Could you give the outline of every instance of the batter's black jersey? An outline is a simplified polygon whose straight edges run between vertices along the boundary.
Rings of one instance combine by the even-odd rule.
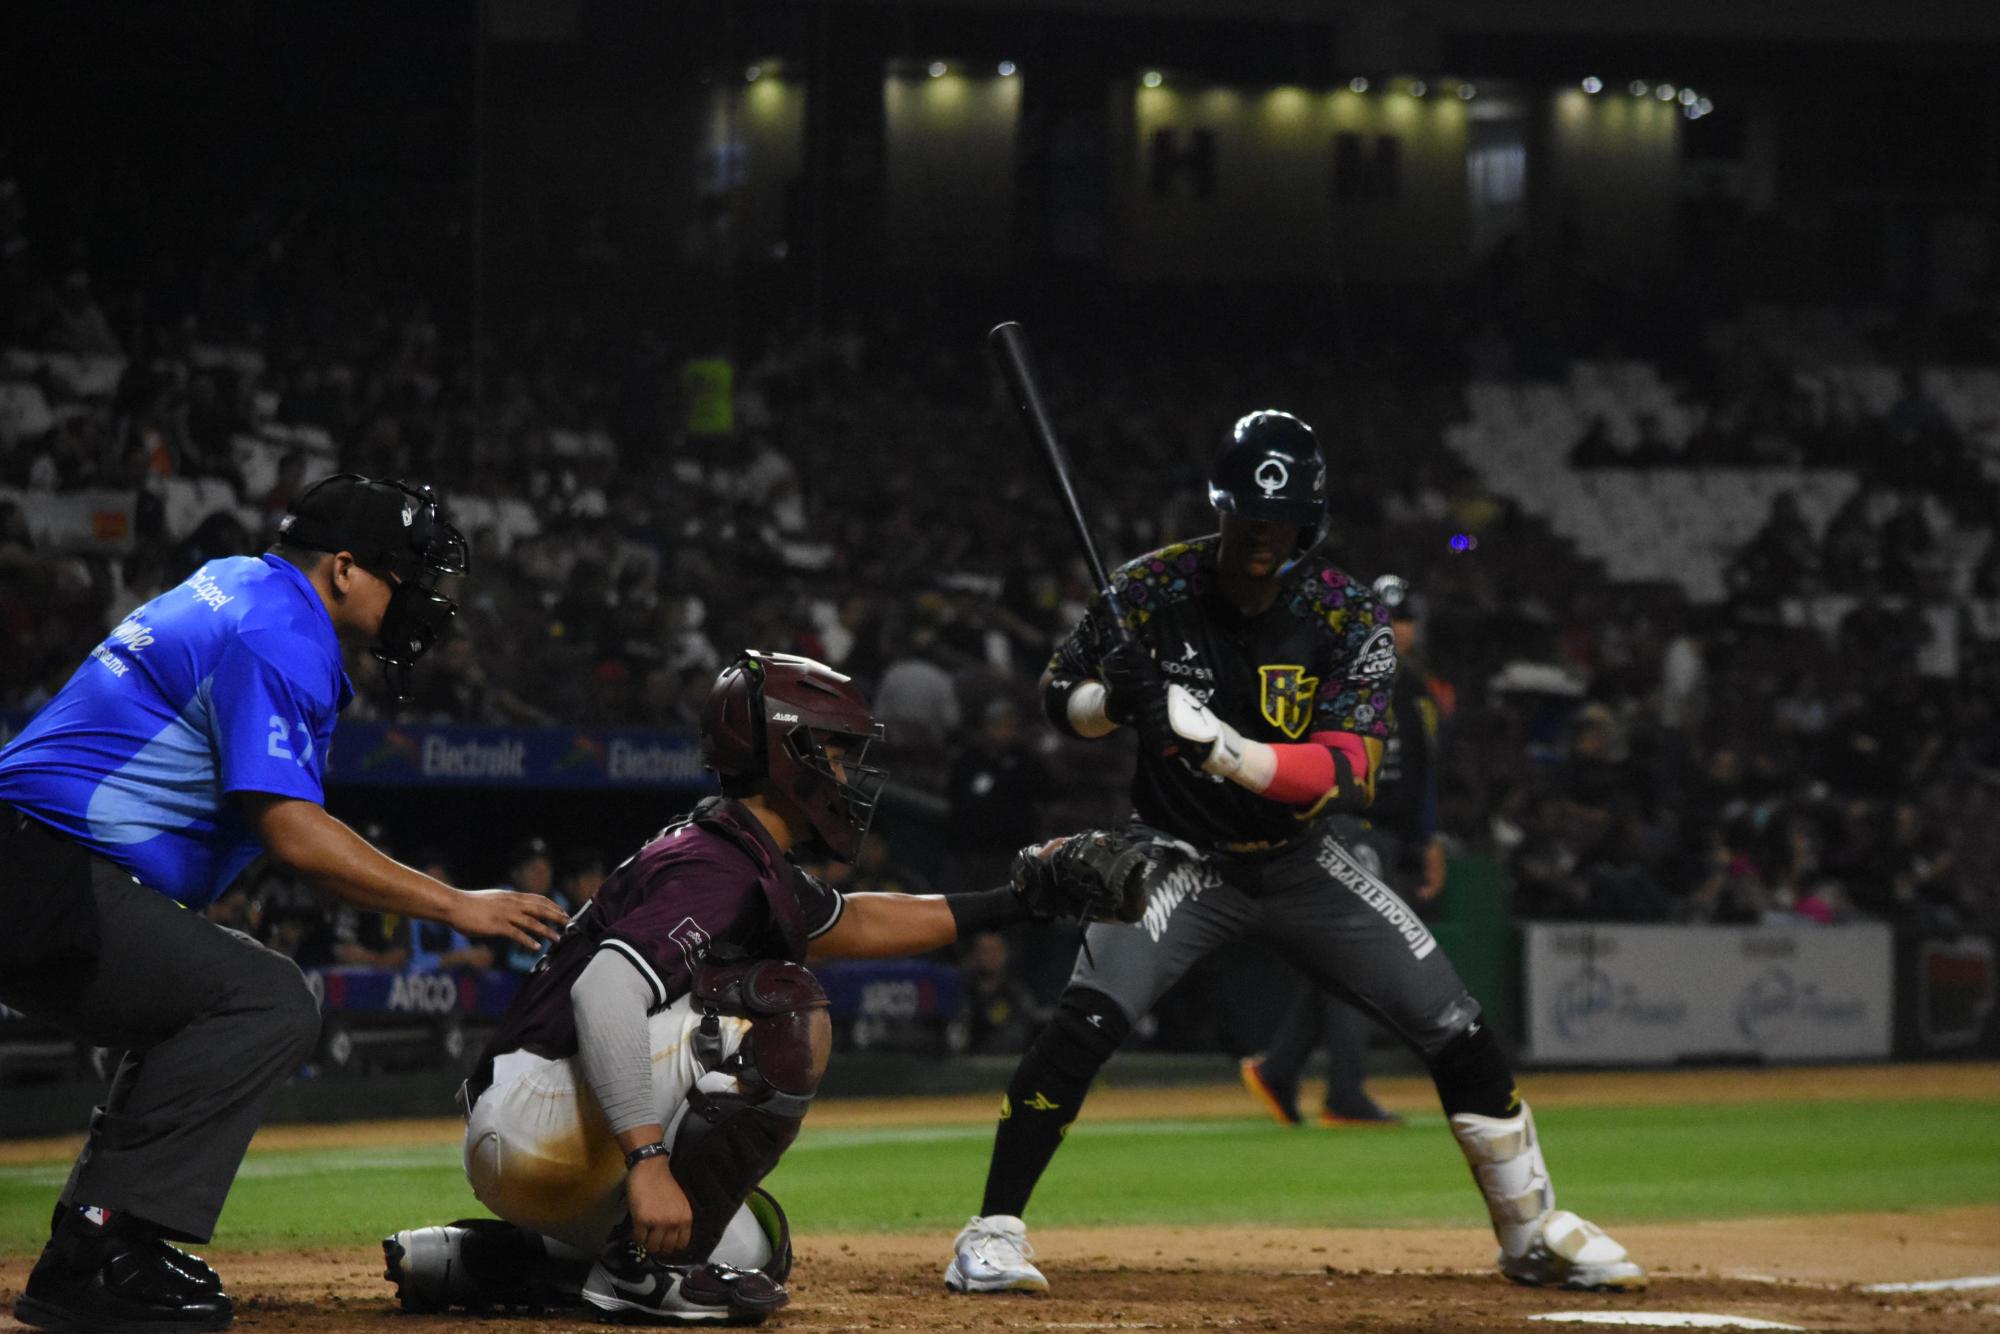
[[[1405,669],[1400,672],[1391,693],[1395,733],[1386,747],[1376,781],[1376,798],[1366,814],[1369,823],[1414,843],[1429,839],[1437,830],[1435,768],[1440,712],[1428,689],[1428,679],[1422,671]]]
[[[1119,567],[1111,577],[1129,628],[1153,654],[1170,681],[1180,684],[1246,737],[1281,745],[1332,732],[1387,741],[1392,729],[1390,697],[1397,665],[1389,612],[1368,589],[1334,566],[1307,558],[1284,577],[1278,597],[1266,612],[1246,618],[1215,590],[1217,535],[1162,548]],[[1131,789],[1135,813],[1145,822],[1205,848],[1284,842],[1299,833],[1312,812],[1270,800],[1226,780],[1192,771],[1180,761],[1141,756]],[[1101,594],[1055,653],[1049,669],[1054,678],[1099,677],[1099,661],[1117,643],[1108,606]]]

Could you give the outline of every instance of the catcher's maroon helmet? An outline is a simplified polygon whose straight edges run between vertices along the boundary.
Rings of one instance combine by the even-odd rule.
[[[886,771],[866,764],[867,750],[884,732],[850,678],[802,655],[753,651],[747,651],[719,674],[705,702],[701,730],[703,764],[721,776],[768,781],[806,818],[818,844],[832,857],[851,862],[858,852],[871,821]],[[825,749],[830,741],[843,747],[838,776]]]

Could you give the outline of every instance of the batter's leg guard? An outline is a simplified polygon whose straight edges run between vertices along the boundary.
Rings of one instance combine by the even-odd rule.
[[[1020,1061],[1005,1093],[980,1216],[1021,1217],[1032,1191],[1078,1113],[1094,1077],[1127,1036],[1131,1027],[1121,1008],[1108,996],[1089,988],[1073,986],[1063,992],[1055,1015]]]
[[[400,1231],[382,1241],[386,1279],[395,1285],[401,1310],[416,1313],[462,1308],[471,1311],[516,1308],[539,1310],[579,1305],[581,1287],[592,1266],[593,1257],[533,1231],[491,1218]]]
[[[1521,1284],[1588,1290],[1639,1291],[1646,1286],[1646,1275],[1619,1243],[1574,1213],[1555,1209],[1553,1189],[1531,1111],[1523,1104],[1516,1115],[1499,1119],[1465,1112],[1450,1116],[1450,1125],[1483,1194],[1500,1247],[1497,1264],[1506,1277]]]

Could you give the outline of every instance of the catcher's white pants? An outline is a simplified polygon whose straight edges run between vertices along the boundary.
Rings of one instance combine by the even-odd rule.
[[[595,1254],[626,1213],[623,1154],[575,1058],[553,1060],[518,1051],[494,1060],[494,1082],[478,1099],[468,1120],[463,1167],[476,1197],[501,1218]],[[691,1042],[701,1017],[686,996],[649,1018],[655,1105],[671,1146],[698,1079],[705,1092],[738,1092],[734,1078],[702,1070]],[[723,1056],[733,1054],[750,1027],[748,1019],[720,1017]]]

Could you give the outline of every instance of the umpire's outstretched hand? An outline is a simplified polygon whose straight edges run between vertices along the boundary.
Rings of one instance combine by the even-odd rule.
[[[532,949],[543,941],[557,939],[568,920],[568,913],[558,904],[544,896],[500,889],[459,891],[459,902],[455,905],[447,923],[469,938],[505,937]]]

